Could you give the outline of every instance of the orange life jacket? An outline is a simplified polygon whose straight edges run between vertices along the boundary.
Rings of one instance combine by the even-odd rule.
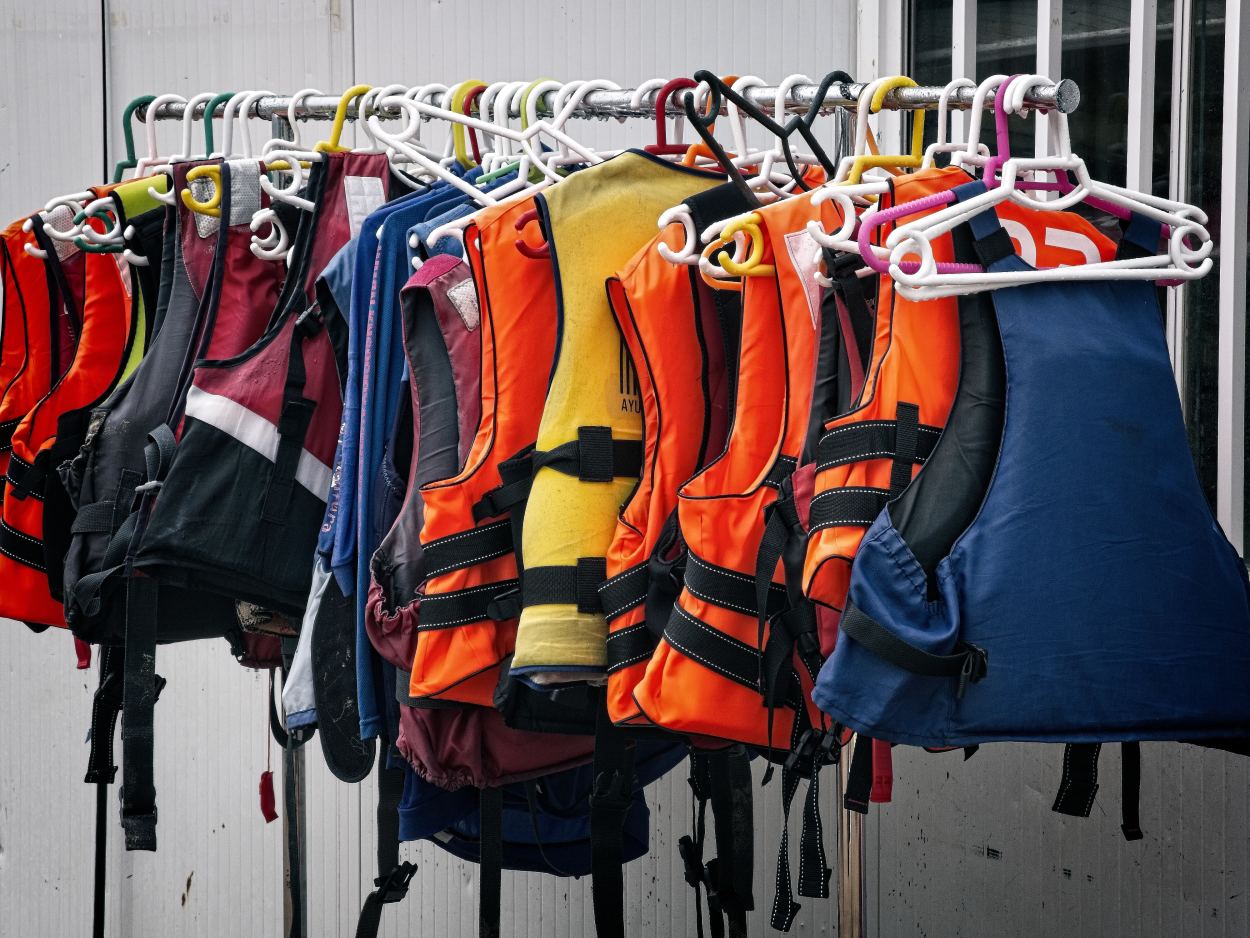
[[[61,309],[53,310],[44,261],[26,253],[25,245],[38,246],[35,231],[22,231],[25,218],[12,223],[0,235],[0,283],[2,287],[3,306],[0,342],[0,472],[7,470],[13,432],[23,417],[51,387],[53,370],[57,365],[53,337],[57,328],[68,328],[68,320]]]
[[[53,598],[48,582],[47,563],[43,542],[44,496],[48,474],[57,471],[51,456],[60,421],[65,415],[99,404],[121,378],[136,332],[128,286],[119,267],[119,255],[82,252],[79,265],[67,269],[49,242],[47,264],[56,293],[55,305],[64,305],[80,326],[71,359],[65,372],[21,420],[13,432],[0,527],[0,580],[6,584],[0,598],[0,615],[38,624],[65,626],[61,602]]]
[[[770,552],[766,535],[769,517],[795,513],[804,493],[795,491],[792,477],[802,458],[815,379],[821,307],[820,291],[813,277],[815,246],[804,225],[815,218],[828,228],[841,222],[832,202],[814,208],[808,198],[781,201],[758,211],[763,238],[763,263],[774,266],[775,275],[743,277],[743,310],[733,418],[725,451],[681,488],[678,509],[680,531],[689,551],[682,592],[633,697],[645,719],[670,730],[743,742],[758,747],[787,752],[804,727],[820,726],[821,716],[810,702],[809,692],[819,661],[814,659],[814,625],[798,629],[804,604],[790,602],[784,570],[795,565]],[[798,652],[778,627],[793,611]],[[765,589],[765,616],[759,615],[759,586]],[[769,687],[766,665],[776,672]],[[769,642],[777,661],[768,661]]]
[[[520,608],[518,564],[514,534],[520,519],[512,515],[523,503],[531,474],[529,460],[537,434],[554,350],[557,324],[554,276],[549,260],[531,257],[516,250],[517,222],[535,206],[532,197],[483,210],[465,232],[466,253],[476,287],[481,320],[481,418],[462,471],[450,478],[421,486],[425,518],[421,536],[427,572],[418,617],[418,635],[409,688],[411,697],[491,707],[501,665],[513,651]]]
[[[855,408],[827,422],[817,449],[816,478],[803,580],[807,597],[833,613],[820,616],[822,655],[832,654],[838,617],[845,602],[852,562],[865,532],[887,502],[901,493],[920,470],[945,426],[959,377],[959,305],[955,297],[919,302],[906,300],[895,291],[891,277],[881,277],[876,300],[876,329],[865,382]],[[1029,262],[1052,267],[1114,257],[1115,246],[1081,217],[1071,213],[1035,211],[1007,201],[997,208],[1005,227]],[[881,206],[887,207],[948,190],[971,180],[962,169],[946,167],[893,178],[891,192],[882,196]],[[933,242],[938,261],[955,259],[950,235]],[[884,224],[874,235],[878,245],[893,228]],[[843,292],[846,303],[856,302],[854,289]],[[917,213],[909,222],[928,213]]]
[[[670,263],[657,252],[660,243],[678,251],[685,236],[680,228],[670,225],[640,250],[619,275],[606,281],[612,309],[634,365],[641,393],[645,448],[638,483],[621,509],[606,561],[607,580],[598,588],[607,622],[607,704],[609,717],[617,724],[637,722],[640,716],[632,691],[642,677],[682,580],[683,560],[676,515],[679,488],[711,457],[723,448],[728,419],[726,351],[711,292],[694,268]]]

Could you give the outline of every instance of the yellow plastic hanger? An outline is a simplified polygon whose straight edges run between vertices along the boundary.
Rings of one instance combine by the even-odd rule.
[[[733,247],[732,241],[726,241],[716,237],[701,251],[701,260],[705,262],[698,265],[699,275],[706,285],[717,291],[742,292],[743,287],[741,280],[722,279],[709,273],[707,268],[717,266],[717,262],[713,259],[717,251],[726,247],[725,254],[729,254]]]
[[[365,84],[358,84],[345,91],[338,104],[332,126],[329,140],[321,141],[316,144],[314,148],[317,152],[329,153],[334,152],[345,152],[351,149],[340,144],[340,139],[344,128],[350,105],[357,99],[371,90],[372,86]]]
[[[846,181],[850,185],[859,184],[865,169],[876,167],[887,168],[897,167],[908,168],[919,168],[923,162],[924,138],[924,110],[918,109],[914,111],[910,154],[861,155],[855,158]],[[874,93],[869,106],[869,113],[879,113],[887,93],[897,88],[917,86],[917,82],[906,76],[894,76],[883,81]]]
[[[727,272],[739,277],[758,276],[771,276],[776,272],[773,265],[761,263],[764,255],[764,242],[758,213],[752,212],[731,220],[722,229],[718,240],[726,244],[731,243],[735,234],[741,232],[749,236],[750,242],[748,254],[741,262],[737,261],[727,252],[721,255],[720,266]]]
[[[214,188],[212,197],[202,202],[195,198],[189,186],[181,191],[181,198],[184,205],[195,213],[217,218],[221,216],[221,203],[223,191],[220,164],[196,166],[189,170],[186,177],[188,184],[199,179],[207,178],[213,182]],[[290,162],[284,159],[272,161],[262,161],[262,167],[264,172],[290,172],[292,168]],[[311,164],[301,161],[300,166],[307,170]]]
[[[475,162],[467,146],[467,131],[465,126],[454,122],[452,128],[454,153],[456,160],[463,169],[469,169],[475,166]],[[453,87],[449,95],[450,107],[447,109],[457,113],[463,113],[464,101],[473,90],[478,87],[486,87],[486,83],[476,79],[469,79],[461,82]]]

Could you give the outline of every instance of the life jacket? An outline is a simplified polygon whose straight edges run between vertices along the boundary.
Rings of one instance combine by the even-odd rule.
[[[405,495],[396,508],[393,495],[374,508],[394,507],[393,521],[372,559],[368,625],[370,639],[389,664],[400,669],[396,723],[389,730],[405,760],[403,767],[380,767],[380,791],[394,790],[402,770],[402,791],[396,807],[379,800],[379,886],[363,907],[358,934],[376,935],[379,904],[403,896],[395,884],[404,873],[393,840],[427,839],[456,856],[483,864],[481,910],[484,922],[498,915],[498,878],[502,869],[536,870],[564,876],[592,873],[591,796],[595,772],[589,764],[593,742],[590,736],[538,734],[508,727],[499,712],[483,706],[429,708],[410,696],[408,668],[429,634],[416,635],[430,597],[421,593],[425,564],[420,540],[425,480],[444,481],[454,476],[475,443],[484,442],[488,460],[490,441],[479,431],[483,381],[495,389],[493,417],[508,416],[516,369],[502,355],[483,373],[481,358],[497,350],[481,331],[492,328],[494,340],[518,327],[523,318],[498,308],[482,316],[466,264],[447,256],[431,258],[410,280],[403,297],[403,323],[411,389],[411,440],[405,441],[400,426],[392,436],[397,468],[407,461]],[[651,747],[638,753],[639,780],[629,792],[620,828],[620,863],[645,853],[647,812],[641,786],[673,766],[682,756],[670,747]],[[505,224],[484,238],[505,234],[501,247],[514,254],[515,230]],[[472,229],[467,237],[473,251],[483,235]],[[493,438],[505,444],[511,438],[501,425]],[[535,312],[522,304],[520,313]]]
[[[465,403],[467,408],[481,413],[470,432],[472,442],[461,468],[439,480],[427,482],[419,489],[425,518],[419,534],[425,566],[409,695],[414,698],[492,707],[501,664],[513,653],[519,609],[517,600],[519,559],[516,554],[513,513],[523,505],[530,477],[529,457],[537,434],[543,395],[556,340],[555,287],[549,262],[524,256],[515,248],[517,221],[534,207],[532,197],[482,210],[465,232],[466,252],[476,286],[480,321],[481,363],[480,404]],[[471,297],[465,280],[448,297],[467,310]]]
[[[790,644],[803,641],[801,656],[775,652],[773,691],[766,689],[764,649],[769,648],[757,601],[757,566],[761,575],[768,616],[779,648],[785,642],[776,617],[789,605],[784,574],[777,571],[780,554],[760,558],[768,520],[787,509],[797,516],[794,472],[803,461],[821,326],[821,299],[813,275],[815,246],[804,227],[809,218],[832,224],[836,209],[824,206],[819,216],[806,198],[779,202],[758,211],[764,236],[762,263],[774,266],[776,275],[743,277],[743,310],[733,418],[724,452],[681,487],[678,510],[681,535],[688,549],[683,589],[633,697],[648,721],[675,731],[716,737],[789,753],[797,714],[810,726],[819,726],[821,715],[805,703],[805,691],[818,665],[808,628],[803,628]]]
[[[923,466],[942,432],[959,377],[959,306],[954,297],[918,303],[898,295],[890,277],[882,277],[874,292],[875,278],[856,277],[864,262],[855,254],[832,258],[834,289],[847,312],[861,322],[876,320],[863,380],[853,406],[825,421],[816,452],[816,475],[803,577],[805,594],[821,607],[821,654],[831,655],[855,555],[863,534],[889,500],[901,493]],[[1114,244],[1075,213],[1037,212],[1006,201],[999,207],[1009,230],[1042,266],[1081,263],[1114,255]],[[892,178],[891,191],[880,196],[883,207],[946,192],[971,178],[959,167],[945,167]],[[887,224],[874,232],[880,245],[893,229]],[[949,237],[936,243],[950,261],[951,243]]]
[[[676,514],[679,488],[723,448],[730,415],[729,361],[737,360],[725,341],[740,328],[740,293],[710,290],[695,268],[671,264],[658,253],[658,245],[680,248],[683,232],[670,226],[648,242],[607,286],[612,309],[637,374],[644,422],[644,451],[639,481],[620,510],[616,530],[606,557],[606,579],[599,589],[607,625],[607,711],[616,724],[642,723],[633,696],[681,588],[686,554],[679,536]],[[728,183],[685,200],[697,230],[747,209],[744,198]]]
[[[154,430],[145,449],[146,474],[134,529],[125,557],[127,687],[136,689],[123,700],[124,743],[122,809],[127,849],[155,850],[155,792],[151,774],[152,695],[138,691],[153,682],[157,625],[162,616],[157,583],[231,599],[243,613],[255,606],[298,622],[309,594],[312,557],[328,491],[342,407],[341,368],[336,351],[342,348],[343,324],[323,316],[313,293],[318,271],[311,266],[328,260],[345,244],[364,205],[357,196],[374,189],[383,199],[391,174],[385,154],[332,153],[313,166],[307,194],[317,207],[300,218],[292,263],[267,330],[246,351],[223,360],[195,361],[177,421]]]
[[[167,457],[160,489],[135,564],[166,581],[206,589],[295,617],[302,613],[310,584],[307,558],[311,557],[327,494],[342,405],[338,366],[332,337],[310,293],[314,280],[307,267],[319,257],[330,257],[350,236],[349,206],[341,193],[346,177],[376,178],[386,186],[390,172],[384,154],[332,154],[311,183],[316,218],[303,255],[290,269],[279,303],[285,305],[263,336],[243,352],[222,360],[201,359],[194,364],[178,429],[176,454]],[[290,281],[308,286],[291,291]]]
[[[118,185],[109,193],[116,226],[131,233],[126,242],[131,252],[147,260],[147,264],[126,262],[121,269],[129,291],[134,330],[134,337],[117,386],[110,398],[126,385],[148,350],[157,298],[158,278],[156,271],[160,270],[161,229],[166,209],[149,191],[166,192],[169,179],[164,173],[155,177],[132,180]],[[53,597],[64,605],[64,573],[77,513],[76,499],[71,493],[76,483],[69,468],[85,443],[93,408],[84,408],[64,413],[58,421],[56,439],[50,452],[50,463],[57,470],[47,478],[44,494],[44,546],[50,591]]]
[[[121,644],[125,630],[120,575],[133,524],[122,527],[134,508],[137,488],[146,480],[145,449],[149,435],[163,425],[176,425],[193,362],[201,358],[228,358],[247,349],[264,331],[284,274],[282,265],[256,258],[249,249],[251,216],[267,201],[258,187],[259,167],[254,160],[222,165],[222,219],[194,214],[180,199],[187,187],[186,174],[199,163],[177,163],[171,172],[176,204],[169,214],[169,247],[162,279],[167,281],[159,311],[160,328],[139,367],[106,401],[90,412],[85,438],[62,478],[77,509],[65,565],[67,619],[78,637],[96,643]],[[226,634],[237,622],[230,600],[172,586],[163,591],[164,614],[159,632],[161,642]]]
[[[873,521],[858,549],[838,643],[815,688],[821,709],[858,730],[912,745],[955,746],[1002,740],[1099,743],[1244,736],[1250,725],[1250,596],[1245,567],[1213,518],[1194,472],[1153,284],[1121,281],[1048,281],[962,297],[960,382],[944,432],[914,482]],[[971,251],[955,253],[960,261],[977,259],[991,272],[1028,270],[991,210],[969,220]],[[1121,257],[1156,251],[1158,225],[1134,217],[1120,245]],[[956,189],[961,200],[985,191],[979,181]]]
[[[605,556],[612,540],[617,510],[635,484],[642,462],[641,395],[629,354],[615,326],[603,285],[653,236],[656,217],[686,197],[724,181],[714,175],[670,164],[642,152],[630,151],[574,174],[536,199],[557,279],[558,325],[556,351],[532,462],[534,470],[523,535],[523,604],[511,674],[536,685],[603,680],[606,667],[606,624],[596,588],[607,577]]]
[[[119,381],[137,334],[127,283],[119,266],[120,255],[76,251],[66,256],[82,263],[63,263],[50,239],[36,222],[37,237],[48,254],[46,261],[55,304],[71,310],[70,319],[79,325],[67,368],[47,393],[28,412],[13,431],[0,526],[0,579],[7,585],[0,599],[0,615],[37,624],[65,626],[63,608],[49,585],[49,559],[44,543],[44,500],[50,475],[55,479],[58,431],[63,421],[100,402]]]
[[[78,327],[70,321],[70,310],[52,301],[52,288],[44,261],[27,253],[25,246],[38,247],[37,229],[44,223],[35,215],[30,232],[22,230],[26,219],[15,221],[0,234],[4,246],[0,258],[3,288],[2,357],[0,361],[0,470],[8,470],[13,432],[21,420],[48,391],[68,363],[61,354],[61,336]]]

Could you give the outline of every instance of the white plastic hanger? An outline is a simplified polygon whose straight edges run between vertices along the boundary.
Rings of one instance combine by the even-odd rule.
[[[949,111],[951,98],[958,91],[964,88],[975,88],[976,84],[970,78],[958,78],[945,85],[940,95],[937,112],[937,126],[935,142],[926,148],[921,168],[928,168],[934,166],[937,153],[953,153],[970,149],[968,144],[949,141],[947,134],[949,122]],[[977,147],[978,155],[988,157],[989,153],[988,147],[978,141],[970,145]]]
[[[1102,280],[1190,280],[1200,278],[1211,269],[1213,244],[1205,225],[1208,217],[1196,207],[1091,179],[1085,162],[1072,152],[1066,116],[1058,110],[1051,115],[1058,145],[1058,155],[1041,158],[1010,158],[1002,168],[1001,181],[988,191],[896,228],[885,241],[892,253],[890,271],[904,297],[919,300],[978,292],[1030,283]],[[1075,179],[1074,189],[1044,203],[1047,210],[1062,211],[1091,198],[1168,226],[1167,252],[1138,258],[1098,262],[1063,268],[1000,272],[938,273],[932,241],[973,217],[1009,199],[1038,204],[1016,186],[1030,170],[1047,174],[1068,173]],[[1009,113],[1023,111],[1025,94],[1031,88],[1051,81],[1041,76],[1030,76],[1008,91],[1005,106]],[[909,274],[901,268],[902,259],[914,256],[920,257],[919,269]]]

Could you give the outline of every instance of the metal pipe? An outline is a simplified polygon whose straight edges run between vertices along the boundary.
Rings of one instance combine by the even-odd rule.
[[[617,91],[597,90],[586,94],[575,116],[605,118],[645,117],[654,115],[656,91],[643,95],[640,107],[631,107],[632,89]],[[1053,85],[1036,87],[1025,99],[1032,107],[1054,109],[1070,114],[1079,105],[1080,91],[1074,81],[1064,79]],[[936,85],[894,89],[885,96],[884,108],[894,110],[937,109],[942,89]],[[296,107],[296,119],[330,120],[334,117],[340,98],[333,96],[311,96],[303,99]],[[848,85],[834,85],[828,91],[821,109],[827,112],[837,107],[854,107],[867,83],[856,83]],[[262,97],[249,108],[248,116],[264,119],[285,116],[290,102],[289,96]],[[790,111],[804,112],[811,106],[817,85],[796,85],[789,96],[787,106]],[[746,96],[753,102],[771,111],[775,98],[775,87],[760,87],[747,90]],[[181,119],[186,108],[181,102],[160,105],[154,117],[158,120]],[[973,99],[973,89],[964,89],[951,98],[950,106],[955,109],[969,109]],[[675,94],[667,104],[666,112],[673,116],[684,113]],[[384,117],[398,117],[400,112],[392,107],[368,111]],[[550,92],[539,103],[539,114],[550,115]],[[147,120],[147,108],[135,111],[140,120]],[[203,117],[204,104],[194,110],[197,117]],[[351,107],[348,117],[356,118],[357,108]],[[220,116],[225,109],[222,103],[214,116]]]

